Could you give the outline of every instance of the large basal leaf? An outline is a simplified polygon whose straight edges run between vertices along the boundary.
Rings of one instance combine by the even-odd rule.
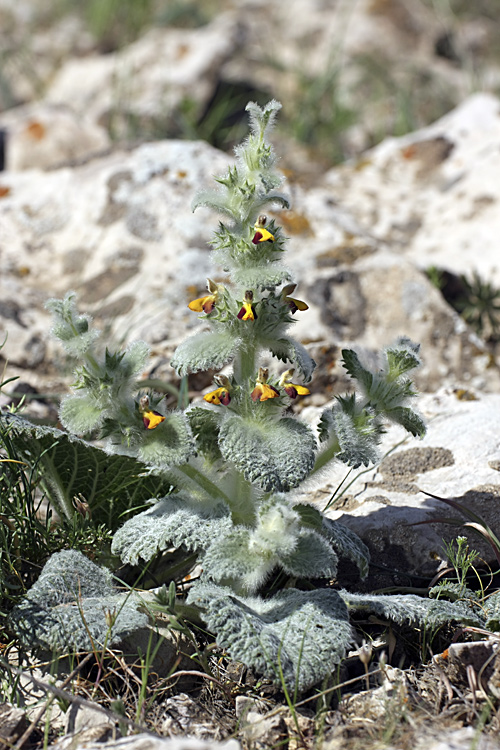
[[[120,556],[123,561],[135,565],[142,559],[147,562],[160,551],[173,547],[185,546],[189,551],[207,548],[222,534],[227,532],[232,526],[229,510],[222,502],[213,507],[194,501],[187,495],[180,493],[165,498],[146,511],[135,516],[128,521],[115,533],[112,545],[112,552]]]
[[[70,517],[73,512],[72,500],[77,495],[81,495],[89,505],[93,520],[106,523],[110,528],[116,528],[123,512],[131,508],[140,507],[151,497],[164,496],[169,492],[170,483],[162,478],[151,475],[147,467],[132,457],[110,454],[74,436],[55,428],[35,425],[20,417],[13,415],[0,415],[0,427],[9,431],[9,437],[17,452],[28,461],[39,466],[47,495],[60,514]]]
[[[229,589],[206,583],[195,585],[188,596],[188,603],[199,606],[209,629],[217,634],[217,643],[228,650],[232,658],[239,660],[279,684],[283,680],[288,690],[301,692],[316,684],[331,673],[343,657],[352,637],[347,608],[338,593],[333,590],[300,591],[296,589],[287,589],[266,600],[257,597],[245,598],[234,595]]]
[[[483,621],[479,614],[475,612],[463,602],[451,602],[444,600],[427,599],[414,595],[388,595],[352,594],[346,591],[339,591],[340,595],[347,605],[350,611],[369,612],[394,621],[400,624],[405,623],[433,627],[452,621],[475,626],[483,626]]]
[[[140,602],[134,594],[121,593],[113,586],[110,572],[98,566],[78,551],[68,550],[53,555],[45,565],[38,580],[11,614],[10,623],[23,644],[29,648],[38,647],[53,651],[70,650],[90,650],[96,647],[116,645],[136,630],[147,625],[149,616],[139,610]]]
[[[310,472],[314,464],[316,444],[313,434],[306,425],[292,418],[285,418],[275,421],[271,420],[259,421],[249,418],[243,418],[235,415],[227,418],[220,429],[219,444],[223,457],[234,464],[237,469],[242,472],[247,480],[258,484],[266,491],[287,491],[301,483]]]

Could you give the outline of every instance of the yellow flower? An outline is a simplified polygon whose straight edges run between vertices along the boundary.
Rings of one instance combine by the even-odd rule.
[[[267,241],[274,242],[274,236],[264,227],[267,222],[267,217],[264,215],[260,215],[256,223],[255,222],[254,228],[256,231],[252,241],[253,244],[256,244]]]
[[[196,312],[204,312],[208,314],[212,312],[215,306],[216,300],[216,295],[207,295],[207,296],[196,299],[192,301],[188,304],[189,309]]]
[[[254,401],[265,401],[269,399],[279,397],[279,391],[274,387],[267,383],[268,375],[268,370],[265,368],[259,368],[258,378],[257,378],[255,387],[251,394],[251,399]]]
[[[217,405],[228,405],[230,402],[230,395],[228,389],[223,387],[219,387],[203,396],[203,399],[209,403]]]
[[[230,391],[230,382],[228,378],[222,375],[214,377],[215,384],[219,386],[214,390],[208,393],[203,397],[206,402],[218,405],[223,405],[227,406],[231,402]]]
[[[216,305],[219,289],[218,285],[210,279],[207,279],[207,285],[209,294],[191,301],[188,305],[189,309],[196,312],[205,312],[207,315],[211,313]]]
[[[245,298],[243,304],[238,313],[237,318],[244,321],[249,320],[253,320],[257,319],[257,315],[254,308],[253,303],[253,291],[245,291]]]
[[[154,429],[165,420],[165,417],[157,411],[150,408],[150,401],[148,395],[141,397],[139,404],[139,411],[142,417],[144,425],[147,429]]]
[[[291,381],[293,375],[295,370],[292,368],[283,373],[279,381],[279,386],[283,388],[288,396],[294,400],[298,395],[306,395],[310,394],[310,390],[306,387],[302,385],[293,383]]]
[[[158,412],[154,410],[145,411],[142,415],[144,424],[147,429],[154,429],[165,420],[165,417]]]
[[[295,289],[297,285],[295,284],[289,284],[284,287],[281,293],[281,299],[288,304],[293,315],[297,310],[304,311],[308,309],[308,305],[304,302],[293,298],[289,296]]]

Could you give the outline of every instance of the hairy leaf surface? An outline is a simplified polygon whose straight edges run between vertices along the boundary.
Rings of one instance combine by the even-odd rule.
[[[278,339],[267,341],[271,353],[280,360],[294,364],[306,383],[312,379],[313,372],[316,366],[315,362],[310,356],[304,346],[290,337],[281,337]]]
[[[352,637],[347,608],[338,593],[331,589],[305,592],[294,589],[288,589],[280,592],[270,600],[264,600],[258,597],[246,598],[235,596],[229,589],[206,583],[196,585],[189,594],[188,603],[201,607],[208,628],[217,634],[217,641],[221,647],[228,649],[232,657],[243,662],[277,683],[281,683],[281,672],[288,691],[304,691],[330,674],[343,657]]]
[[[183,546],[190,550],[204,549],[214,542],[220,535],[228,531],[232,525],[228,507],[221,503],[213,506],[193,501],[187,494],[179,493],[165,498],[149,509],[128,520],[115,534],[112,545],[112,552],[120,556],[124,562],[135,565],[140,560],[149,561],[159,552],[171,547]]]
[[[370,554],[368,548],[355,532],[351,531],[348,527],[336,521],[323,517],[322,533],[326,536],[338,553],[340,557],[346,557],[356,564],[362,578],[366,577],[368,573],[370,560]]]
[[[178,346],[170,363],[180,376],[208,369],[220,369],[227,363],[233,359],[238,348],[241,344],[241,339],[228,330],[222,330],[203,332],[189,337]]]
[[[266,491],[286,491],[298,485],[310,472],[314,464],[316,444],[313,434],[306,425],[291,418],[283,418],[277,421],[266,420],[262,422],[234,415],[225,420],[220,431],[219,444],[223,457],[234,464],[236,468],[242,472],[247,480],[257,483]]]
[[[370,612],[395,621],[400,624],[405,623],[432,626],[437,626],[452,621],[470,625],[482,626],[483,622],[480,616],[473,611],[464,602],[451,602],[444,600],[426,599],[412,594],[404,595],[353,594],[346,591],[339,591],[340,595],[347,605],[350,611]]]
[[[110,571],[98,566],[78,551],[68,550],[54,554],[45,565],[38,580],[11,614],[11,624],[24,645],[58,651],[70,649],[81,650],[91,650],[94,646],[115,645],[136,630],[147,625],[149,616],[138,610],[140,602],[136,595],[119,593],[112,583]]]

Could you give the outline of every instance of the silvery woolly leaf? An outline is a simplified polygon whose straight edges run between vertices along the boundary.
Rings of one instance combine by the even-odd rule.
[[[94,397],[90,394],[84,395],[69,395],[62,399],[60,410],[60,419],[62,424],[67,430],[76,434],[83,435],[91,432],[101,426],[105,415],[103,410]]]
[[[408,407],[399,406],[388,410],[385,413],[388,419],[404,427],[408,432],[417,437],[423,437],[426,432],[426,426],[422,417],[415,411]]]
[[[500,591],[496,591],[491,595],[486,598],[483,607],[483,614],[486,620],[485,627],[492,631],[496,632],[500,631]]]
[[[335,578],[337,573],[337,566],[338,558],[332,547],[324,537],[310,529],[302,529],[299,534],[296,548],[288,554],[280,557],[280,566],[290,575],[302,578]]]
[[[272,420],[259,421],[251,418],[245,418],[235,415],[227,418],[221,426],[219,438],[219,447],[225,460],[232,462],[237,469],[242,472],[247,480],[258,484],[266,491],[287,491],[296,486],[308,476],[314,464],[316,445],[315,437],[306,425],[292,418],[283,418],[276,421]]]
[[[194,501],[186,494],[180,493],[162,499],[152,507],[128,520],[115,534],[112,545],[113,554],[119,555],[124,562],[135,565],[142,559],[147,562],[159,552],[169,548],[183,546],[190,550],[206,549],[220,536],[232,527],[229,510],[223,503],[213,506]]]
[[[370,612],[401,624],[405,623],[433,627],[452,621],[482,627],[483,621],[479,614],[462,602],[451,602],[444,600],[427,599],[416,595],[406,594],[407,595],[353,594],[346,591],[340,591],[339,593],[351,612]]]
[[[204,583],[193,586],[188,598],[188,604],[199,606],[208,628],[216,633],[218,644],[229,651],[232,658],[241,661],[278,684],[283,681],[289,692],[302,692],[329,676],[343,657],[352,637],[347,608],[337,592],[331,589],[308,591],[287,589],[268,599],[235,596],[231,590],[212,584]]]
[[[159,467],[173,466],[185,463],[194,452],[194,441],[188,419],[184,413],[176,411],[168,414],[165,420],[152,430],[142,432],[142,439],[138,449],[138,456],[144,463]]]
[[[97,647],[116,645],[133,632],[147,625],[149,616],[139,610],[140,602],[134,594],[120,593],[112,584],[110,571],[98,566],[78,551],[68,550],[53,555],[45,565],[38,580],[23,600],[13,611],[10,618],[12,626],[22,643],[28,647],[41,647],[51,651],[74,650],[91,650]]]
[[[362,578],[366,578],[369,569],[370,555],[368,548],[356,533],[343,524],[323,516],[322,522],[323,524],[321,531],[326,537],[341,557],[347,558],[356,564]]]
[[[190,337],[181,343],[177,348],[171,361],[172,367],[182,376],[202,370],[214,369],[218,370],[233,359],[241,343],[241,339],[228,330],[218,330],[211,332],[203,332]]]
[[[234,281],[244,289],[272,289],[290,280],[291,276],[290,271],[279,263],[275,261],[265,264],[261,263],[254,266],[246,265],[238,266],[233,272]]]
[[[195,441],[197,450],[201,452],[205,458],[212,462],[221,458],[221,454],[218,445],[218,437],[222,416],[221,412],[213,409],[195,406],[189,409],[186,413]]]
[[[254,592],[265,580],[276,565],[276,557],[271,555],[264,556],[259,549],[249,549],[250,529],[241,526],[228,529],[227,533],[217,538],[214,543],[207,548],[202,560],[203,571],[207,576],[215,581],[225,581],[232,580],[238,582],[238,587],[242,587],[246,592]]]

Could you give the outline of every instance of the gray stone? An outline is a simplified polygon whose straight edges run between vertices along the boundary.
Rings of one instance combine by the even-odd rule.
[[[442,523],[427,523],[434,518],[455,517],[465,523],[467,519],[458,512],[426,494],[456,500],[479,515],[494,529],[500,526],[498,472],[488,464],[500,454],[500,396],[495,394],[469,395],[465,401],[461,392],[443,389],[435,394],[420,397],[417,404],[428,425],[427,435],[421,440],[407,437],[402,428],[396,426],[390,427],[381,444],[381,453],[394,450],[378,467],[355,470],[348,478],[355,481],[337,499],[328,514],[356,531],[368,545],[376,562],[405,572],[432,575],[445,560],[444,541],[451,541],[459,534],[468,537],[471,547],[478,550],[484,559],[493,560],[493,553],[489,544],[477,534],[464,526],[459,528]],[[315,503],[320,510],[324,507],[349,471],[344,464],[335,464],[323,471],[321,478],[301,487],[297,497]],[[301,413],[312,424],[320,412],[311,406]]]
[[[400,138],[390,138],[364,154],[361,160],[332,170],[325,176],[333,197],[344,210],[348,210],[365,230],[422,269],[433,266],[457,273],[470,274],[475,269],[482,278],[500,286],[500,265],[497,247],[491,240],[500,230],[500,187],[497,177],[500,166],[500,100],[492,95],[481,93],[472,96],[432,125]]]
[[[8,703],[0,703],[0,750],[5,750],[15,744],[20,737],[27,728],[28,724],[25,711]]]
[[[13,108],[0,114],[0,127],[6,131],[6,169],[14,171],[26,169],[45,169],[60,166],[65,162],[86,158],[109,147],[111,139],[104,128],[88,118],[85,114],[79,115],[65,105],[53,105],[40,102]]]
[[[67,60],[54,78],[46,93],[47,102],[66,105],[80,116],[84,114],[91,120],[112,129],[115,136],[129,137],[148,132],[174,133],[176,117],[183,102],[189,100],[194,106],[193,116],[199,115],[213,92],[220,66],[234,51],[238,42],[237,18],[231,13],[217,15],[209,25],[194,29],[158,28],[151,29],[135,42],[120,50],[106,55],[95,55]],[[131,121],[136,123],[137,133],[130,132]]]
[[[66,734],[78,735],[91,729],[98,729],[102,730],[102,734],[106,733],[110,728],[115,726],[116,722],[111,719],[101,711],[93,709],[87,706],[81,706],[77,703],[72,703],[66,713],[65,722],[65,730]]]
[[[244,718],[241,733],[246,743],[254,750],[264,750],[271,747],[284,747],[288,746],[289,736],[287,725],[281,713],[275,713],[267,716],[255,711],[249,711]]]
[[[220,740],[229,733],[223,726],[221,720],[184,692],[169,698],[162,704],[163,713],[160,719],[162,732],[170,736],[184,735],[190,738],[195,738],[203,740]]]

